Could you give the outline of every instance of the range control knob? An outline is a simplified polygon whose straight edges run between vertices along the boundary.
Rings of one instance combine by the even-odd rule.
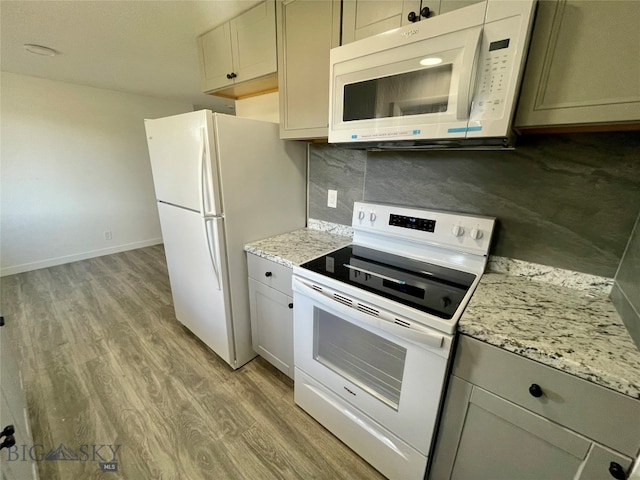
[[[483,231],[477,228],[474,228],[470,230],[469,235],[473,240],[478,240],[482,238],[483,236]]]
[[[452,228],[452,233],[455,237],[459,237],[463,235],[465,231],[463,226],[458,224],[459,225],[454,225]]]
[[[452,303],[450,298],[445,296],[441,298],[441,303],[442,307],[446,309],[446,308],[450,306],[451,304]]]
[[[359,220],[363,220],[365,216],[365,214],[364,210],[360,210],[358,213],[358,218]]]
[[[370,214],[370,221],[373,222],[375,221],[377,217],[375,212],[373,211],[371,211]]]

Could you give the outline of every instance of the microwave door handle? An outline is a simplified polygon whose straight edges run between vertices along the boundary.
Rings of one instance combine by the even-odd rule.
[[[475,66],[478,59],[480,48],[480,42],[482,34],[482,26],[471,28],[467,35],[467,41],[463,52],[462,65],[458,88],[458,96],[456,116],[457,120],[464,120],[469,118],[474,85],[474,78],[476,70]]]

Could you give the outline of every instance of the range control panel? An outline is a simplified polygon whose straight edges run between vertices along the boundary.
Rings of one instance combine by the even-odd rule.
[[[435,228],[435,220],[421,218],[394,214],[393,213],[389,215],[389,225],[412,229],[415,230],[420,230],[430,232],[434,232]]]
[[[495,218],[442,211],[416,209],[398,206],[360,202],[355,202],[352,220],[352,225],[357,236],[359,231],[366,235],[372,234],[392,238],[397,238],[430,245],[434,245],[484,255],[488,253],[491,238],[495,223]]]

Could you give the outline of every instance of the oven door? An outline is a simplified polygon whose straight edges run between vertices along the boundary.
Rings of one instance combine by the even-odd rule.
[[[428,454],[438,413],[452,340],[451,336],[420,326],[402,327],[403,319],[398,317],[397,324],[372,314],[383,312],[380,308],[355,301],[358,310],[343,303],[355,302],[346,296],[338,294],[327,295],[315,289],[304,280],[294,277],[294,362],[296,367],[344,401],[352,405],[365,414],[358,422],[372,421],[387,429],[423,455]],[[405,325],[413,325],[408,320]]]

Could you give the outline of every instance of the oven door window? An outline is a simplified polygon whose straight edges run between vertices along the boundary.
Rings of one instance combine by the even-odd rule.
[[[314,335],[313,358],[326,367],[369,393],[390,407],[397,411],[399,403],[407,352],[405,348],[389,340],[316,307],[314,311]]]

